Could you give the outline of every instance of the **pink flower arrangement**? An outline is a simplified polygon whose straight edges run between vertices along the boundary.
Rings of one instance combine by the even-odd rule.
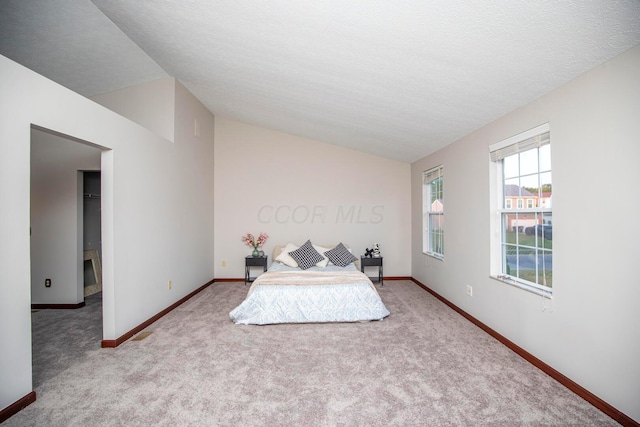
[[[250,246],[256,249],[261,246],[265,243],[269,236],[265,233],[260,233],[260,234],[257,239],[251,233],[247,233],[246,235],[242,237],[242,241],[248,246]]]

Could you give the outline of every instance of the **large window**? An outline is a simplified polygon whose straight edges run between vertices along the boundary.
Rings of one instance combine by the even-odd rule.
[[[444,255],[444,209],[443,186],[443,168],[441,166],[423,172],[423,253],[442,259]]]
[[[492,245],[492,275],[502,280],[545,295],[550,295],[552,290],[552,255],[553,251],[552,214],[552,184],[550,136],[549,125],[546,124],[496,144],[490,147],[491,159],[494,163],[495,191],[496,223],[492,227],[499,239],[495,239]],[[522,200],[527,200],[525,209]]]

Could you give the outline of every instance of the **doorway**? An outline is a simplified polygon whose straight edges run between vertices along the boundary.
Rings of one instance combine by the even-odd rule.
[[[93,196],[99,195],[101,186],[101,149],[84,142],[44,129],[32,127],[31,132],[30,189],[31,213],[31,251],[32,361],[33,384],[35,388],[68,367],[71,360],[92,348],[100,348],[102,333],[102,298],[99,292],[85,299],[84,260],[85,239],[90,239],[92,249],[101,254],[100,224],[101,220],[101,198],[93,197],[87,210],[93,212],[89,215],[88,232],[85,238],[85,223],[84,189],[87,184]],[[89,316],[89,305],[100,310]],[[97,298],[96,304],[85,302]],[[85,174],[90,182],[85,185]]]
[[[84,294],[85,298],[88,296],[93,295],[102,291],[102,266],[101,223],[101,171],[85,171],[83,174],[83,242]]]

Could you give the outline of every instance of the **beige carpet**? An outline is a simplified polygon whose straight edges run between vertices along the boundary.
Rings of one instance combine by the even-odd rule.
[[[139,341],[129,341],[114,349],[99,349],[99,338],[79,339],[77,345],[65,341],[57,351],[51,342],[43,349],[57,356],[36,356],[35,361],[49,366],[35,366],[37,401],[5,422],[6,426],[386,426],[609,426],[618,424],[409,281],[389,281],[378,289],[391,315],[380,323],[237,326],[230,321],[227,313],[242,301],[248,288],[239,283],[215,283],[147,329],[154,333]],[[60,329],[65,313],[44,310],[33,313],[35,336],[41,337]],[[80,317],[79,312],[99,309],[101,304],[87,301],[87,306],[71,316]],[[67,335],[77,335],[78,326],[72,326]],[[95,329],[89,328],[88,336],[95,335]]]

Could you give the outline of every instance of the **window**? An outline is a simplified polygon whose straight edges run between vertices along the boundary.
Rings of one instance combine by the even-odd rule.
[[[511,284],[545,295],[550,295],[552,291],[552,185],[550,136],[549,125],[546,124],[491,146],[490,151],[493,166],[492,175],[495,186],[493,192],[496,196],[493,205],[495,212],[495,221],[492,225],[493,234],[492,245],[492,275]],[[517,209],[513,209],[510,199],[517,199]],[[526,209],[522,202],[526,199]]]
[[[441,166],[423,172],[423,253],[442,259],[444,255],[444,210],[443,187],[443,168]]]

